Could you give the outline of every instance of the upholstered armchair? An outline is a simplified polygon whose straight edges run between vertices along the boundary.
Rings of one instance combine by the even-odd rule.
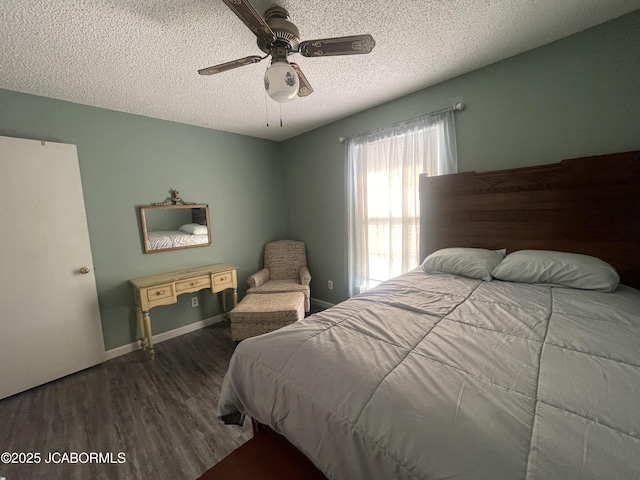
[[[306,259],[306,247],[304,242],[289,240],[281,240],[269,243],[265,246],[264,268],[248,278],[248,294],[263,294],[276,293],[299,292],[303,293],[305,297],[305,313],[310,311],[310,286],[311,276],[308,269]]]

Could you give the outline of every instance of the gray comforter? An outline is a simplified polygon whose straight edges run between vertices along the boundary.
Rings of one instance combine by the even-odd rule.
[[[218,414],[226,421],[245,414],[285,435],[332,480],[345,479],[506,479],[539,480],[640,479],[640,291],[622,286],[613,294],[494,281],[486,282],[447,275],[428,275],[417,269],[316,315],[281,330],[241,342],[234,354],[222,388]]]

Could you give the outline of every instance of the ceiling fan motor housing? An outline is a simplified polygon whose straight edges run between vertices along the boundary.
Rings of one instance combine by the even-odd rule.
[[[298,29],[294,24],[289,21],[289,14],[284,8],[275,6],[268,9],[265,13],[265,20],[277,38],[272,44],[268,44],[260,39],[258,39],[257,43],[260,49],[267,54],[273,53],[273,47],[284,46],[289,52],[297,50],[300,42],[300,34]]]

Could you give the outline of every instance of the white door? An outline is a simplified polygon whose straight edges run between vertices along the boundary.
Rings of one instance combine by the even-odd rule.
[[[1,227],[0,260],[0,399],[97,364],[105,360],[105,354],[76,146],[72,145],[4,137],[0,137],[0,223]]]

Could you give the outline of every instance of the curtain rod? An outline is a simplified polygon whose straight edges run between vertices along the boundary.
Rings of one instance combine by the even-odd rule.
[[[430,112],[411,119],[403,120],[387,126],[380,128],[389,128],[402,123],[420,118],[431,115],[448,111],[460,111],[464,110],[465,106],[464,102],[457,102],[451,107],[450,107]],[[340,143],[344,143],[348,137],[341,136],[339,139]],[[355,136],[365,135],[365,133],[360,134]],[[373,133],[372,131],[368,133]]]

